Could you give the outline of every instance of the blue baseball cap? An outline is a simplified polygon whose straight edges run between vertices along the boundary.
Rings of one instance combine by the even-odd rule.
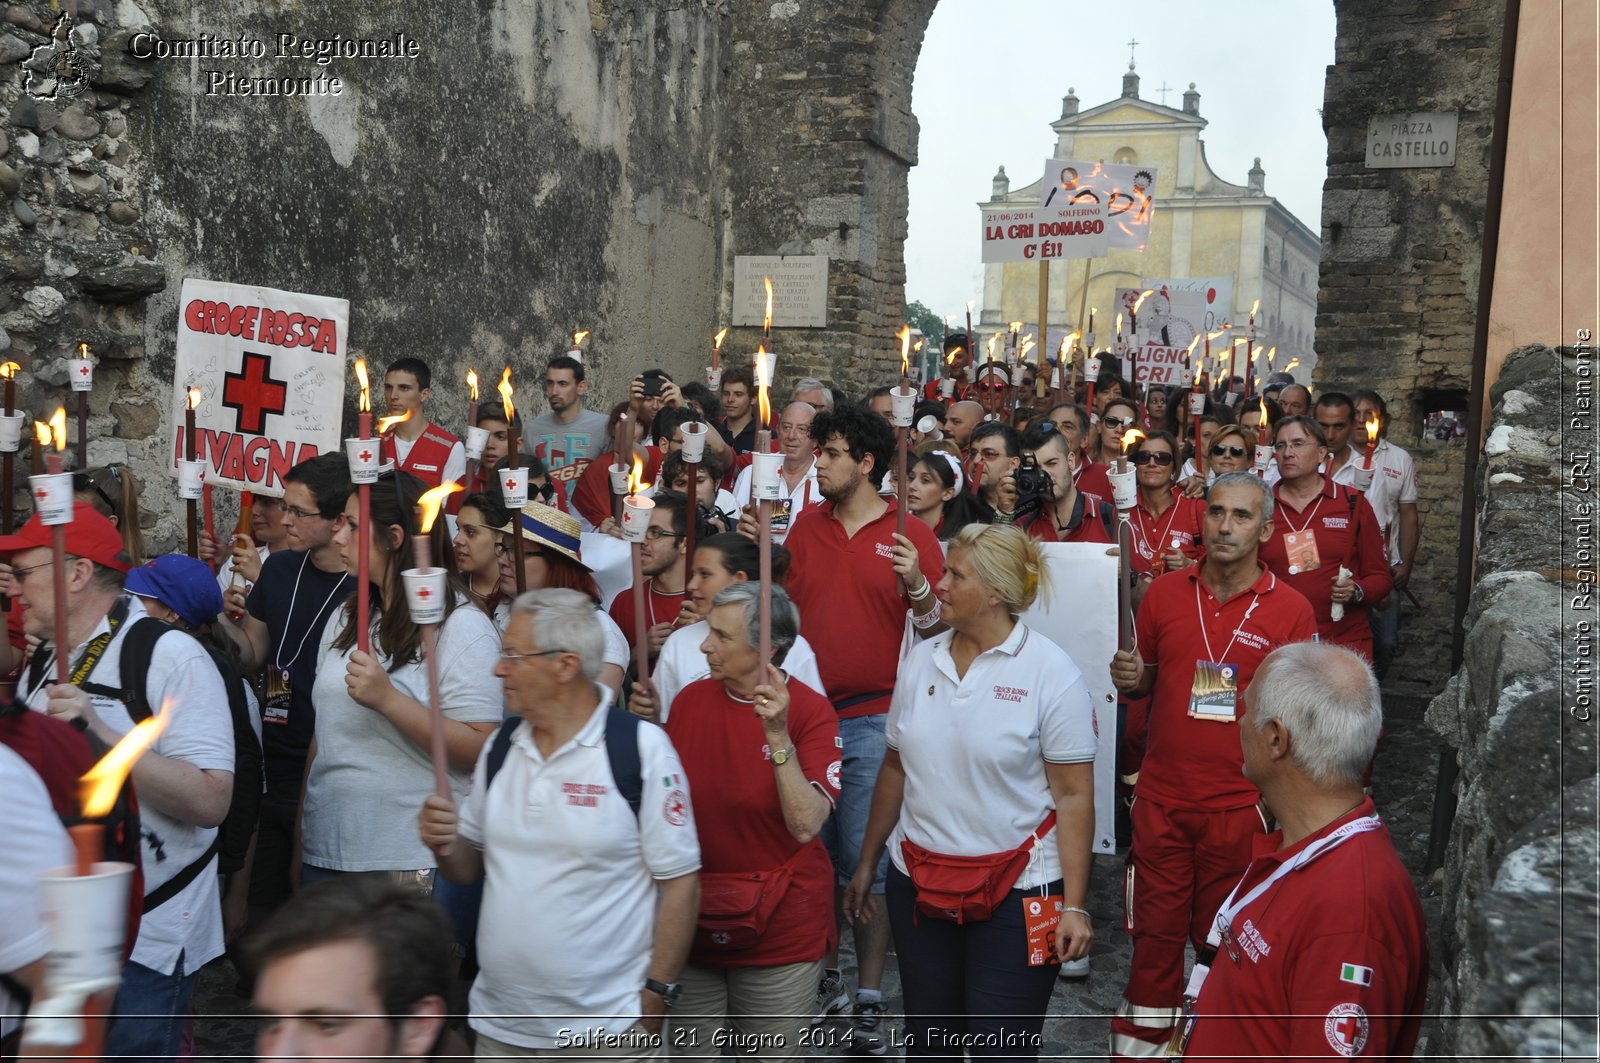
[[[142,567],[132,569],[125,578],[125,590],[132,594],[155,599],[173,610],[189,626],[198,627],[211,622],[224,609],[221,592],[215,576],[205,563],[183,554],[169,554],[154,559]]]

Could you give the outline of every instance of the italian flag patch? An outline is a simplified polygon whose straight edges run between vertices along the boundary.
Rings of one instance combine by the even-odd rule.
[[[1339,980],[1365,987],[1370,986],[1372,978],[1372,968],[1348,963],[1343,963]]]

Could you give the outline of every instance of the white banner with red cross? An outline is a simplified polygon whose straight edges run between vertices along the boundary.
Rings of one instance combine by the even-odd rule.
[[[256,286],[185,278],[180,296],[172,415],[172,470],[185,455],[185,420],[190,386],[200,391],[195,412],[195,458],[205,462],[206,482],[279,497],[287,471],[299,462],[339,448],[348,345],[349,301]]]

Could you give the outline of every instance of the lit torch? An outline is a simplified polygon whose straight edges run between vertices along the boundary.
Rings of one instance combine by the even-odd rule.
[[[770,276],[764,276],[763,281],[765,292],[765,302],[763,332],[762,349],[769,352],[773,349],[771,339],[771,327],[773,312],[773,286]]]
[[[915,392],[910,388],[909,369],[909,350],[911,330],[909,324],[904,324],[895,336],[900,342],[901,376],[899,387],[891,391],[892,419],[896,435],[896,479],[897,509],[896,518],[897,534],[904,536],[906,527],[908,464],[908,429],[915,402]]]
[[[1118,539],[1119,591],[1119,650],[1133,650],[1133,604],[1132,533],[1129,514],[1137,504],[1136,476],[1127,459],[1129,451],[1138,441],[1146,438],[1144,433],[1136,429],[1130,429],[1122,435],[1120,452],[1115,472],[1108,474],[1112,479],[1116,507],[1119,512]]]
[[[0,444],[0,466],[3,470],[3,484],[0,488],[0,534],[8,536],[14,532],[14,511],[12,501],[14,494],[14,472],[15,454],[20,445],[23,418],[15,413],[15,380],[20,368],[17,362],[7,361],[0,368],[0,378],[4,378],[4,409],[5,427],[0,433],[4,435],[4,442]],[[0,611],[10,612],[10,596],[0,596]]]
[[[521,504],[511,507],[514,533],[512,546],[515,583],[519,595],[525,591],[526,575],[524,569],[525,549],[521,532]],[[503,499],[508,494],[513,494],[511,501],[526,496],[526,488],[519,492],[513,491],[521,476],[519,468],[520,454],[514,437],[507,451],[505,467],[499,471]],[[503,367],[502,377],[496,388],[501,400],[508,426],[513,425],[516,412],[511,367]],[[585,333],[575,337],[575,349],[579,340]],[[512,436],[519,435],[513,431]]]
[[[1137,389],[1139,384],[1138,373],[1138,361],[1140,342],[1138,331],[1137,318],[1138,311],[1146,299],[1154,293],[1154,289],[1147,289],[1141,293],[1131,307],[1129,312],[1130,322],[1130,341],[1132,345],[1132,354],[1131,377],[1133,385]]]
[[[635,675],[640,684],[649,684],[649,643],[647,609],[648,585],[642,569],[642,550],[653,515],[654,500],[645,494],[650,485],[643,482],[644,463],[636,453],[632,459],[631,468],[627,482],[628,488],[624,503],[622,527],[624,541],[629,542],[632,566],[635,624],[634,653]]]
[[[713,372],[720,374],[720,349],[723,342],[728,331],[728,328],[724,327],[714,334],[713,343],[713,351],[711,368]]]
[[[1372,461],[1381,431],[1381,419],[1375,410],[1369,412],[1364,422],[1364,426],[1367,438],[1367,443],[1365,448],[1364,469],[1370,471],[1372,467]]]
[[[444,612],[444,597],[448,592],[446,571],[433,568],[430,537],[442,505],[451,493],[462,490],[460,483],[450,482],[428,490],[421,495],[416,506],[418,533],[413,539],[413,552],[416,574],[406,573],[406,594],[413,619],[420,620],[428,682],[431,750],[436,795],[450,800],[451,792],[448,778],[443,708],[439,699],[439,663],[437,657],[437,629]],[[515,538],[520,539],[520,514],[514,516]],[[359,533],[370,538],[370,530],[362,529]]]
[[[771,660],[771,597],[772,575],[771,565],[772,543],[771,515],[774,503],[772,478],[777,477],[777,459],[771,457],[770,409],[768,395],[771,375],[776,366],[769,360],[763,347],[757,354],[756,361],[759,423],[755,451],[755,466],[752,470],[752,491],[757,500],[759,556],[758,571],[760,586],[759,611],[759,682],[765,683]]]
[[[478,421],[479,386],[478,377],[474,368],[469,368],[466,375],[466,380],[469,390],[468,416],[467,421],[469,427],[476,426]]]
[[[1253,303],[1249,314],[1248,325],[1248,332],[1246,340],[1247,354],[1246,386],[1248,387],[1255,371],[1254,358],[1254,345],[1256,334],[1256,318],[1260,303],[1259,297]],[[1245,397],[1247,399],[1251,397],[1251,393],[1247,390]]]
[[[78,359],[68,362],[71,373],[71,389],[77,395],[77,407],[76,416],[77,426],[76,463],[78,469],[88,468],[86,451],[87,435],[88,399],[93,383],[93,365],[87,343],[80,343]]]
[[[368,371],[364,358],[358,358],[353,366],[359,387],[358,400],[358,443],[350,459],[353,474],[360,468],[357,484],[358,502],[358,573],[356,595],[358,649],[364,653],[370,653],[370,601],[371,597],[370,560],[371,503],[370,466],[371,446],[378,442],[372,438],[372,420]],[[476,376],[469,370],[468,379],[476,396]]]

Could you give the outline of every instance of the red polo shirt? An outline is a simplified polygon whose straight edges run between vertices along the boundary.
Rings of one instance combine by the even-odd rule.
[[[759,944],[737,952],[693,952],[690,962],[711,967],[775,966],[815,961],[834,945],[836,932],[833,911],[834,875],[828,853],[818,838],[801,845],[786,828],[766,734],[752,705],[732,698],[721,681],[706,679],[689,684],[675,699],[665,730],[678,750],[693,798],[696,825],[701,835],[701,873],[765,872],[794,859],[794,875]],[[837,716],[826,699],[797,680],[788,679],[787,727],[805,778],[833,804],[838,798],[841,760]]]
[[[1304,597],[1264,567],[1251,587],[1220,603],[1201,580],[1201,564],[1158,576],[1145,592],[1136,621],[1137,649],[1144,662],[1157,669],[1149,710],[1147,744],[1136,789],[1137,796],[1174,808],[1221,812],[1257,802],[1258,790],[1245,778],[1237,724],[1194,718],[1188,714],[1197,661],[1206,660],[1235,666],[1238,719],[1244,715],[1244,693],[1262,660],[1277,646],[1316,639],[1316,622]]]
[[[898,671],[900,648],[910,603],[893,569],[892,556],[896,526],[896,498],[890,496],[883,514],[848,537],[829,500],[805,510],[794,522],[784,544],[793,557],[787,590],[800,613],[800,631],[816,652],[820,675],[829,694],[843,719],[887,713]],[[918,552],[920,569],[932,588],[941,580],[944,553],[932,530],[922,520],[908,518],[906,535]]]
[[[1259,559],[1310,601],[1322,640],[1345,646],[1371,659],[1372,637],[1366,606],[1387,596],[1392,591],[1392,576],[1385,556],[1382,534],[1372,508],[1362,494],[1324,479],[1324,489],[1301,510],[1284,503],[1280,484],[1274,487],[1275,504],[1272,537],[1260,547]],[[1287,534],[1313,532],[1321,567],[1308,571],[1289,572]],[[1334,622],[1331,612],[1332,585],[1341,565],[1349,569],[1364,595],[1363,603],[1346,602],[1342,621]]]
[[[1140,575],[1165,572],[1164,554],[1175,545],[1187,558],[1197,559],[1201,552],[1205,500],[1200,498],[1186,498],[1174,488],[1173,503],[1158,516],[1141,501],[1129,514],[1132,544],[1131,568]]]
[[[647,579],[645,598],[645,616],[647,629],[664,622],[676,622],[687,599],[684,591],[671,594],[660,592],[653,581]],[[610,604],[608,611],[611,618],[621,629],[631,649],[635,647],[637,625],[633,587],[629,586],[618,593]]]
[[[1299,1059],[1353,1056],[1404,1059],[1412,1057],[1426,1005],[1428,958],[1425,921],[1414,883],[1397,855],[1386,828],[1353,835],[1287,875],[1233,917],[1230,931],[1240,958],[1220,947],[1197,1000],[1195,1024],[1183,1059]],[[1370,797],[1355,810],[1285,850],[1280,832],[1255,838],[1254,859],[1240,882],[1239,899],[1278,867],[1344,823],[1375,813]]]
[[[1053,506],[1046,506],[1033,515],[1022,527],[1031,538],[1041,542],[1079,542],[1108,544],[1112,541],[1102,514],[1102,506],[1109,510],[1109,504],[1100,497],[1080,490],[1075,500],[1071,517],[1065,529],[1058,526]],[[1113,510],[1110,516],[1113,530],[1116,526],[1116,517]]]
[[[1082,453],[1080,464],[1074,475],[1074,481],[1079,490],[1086,493],[1095,494],[1104,499],[1110,500],[1113,496],[1106,465],[1092,461],[1086,453]]]

